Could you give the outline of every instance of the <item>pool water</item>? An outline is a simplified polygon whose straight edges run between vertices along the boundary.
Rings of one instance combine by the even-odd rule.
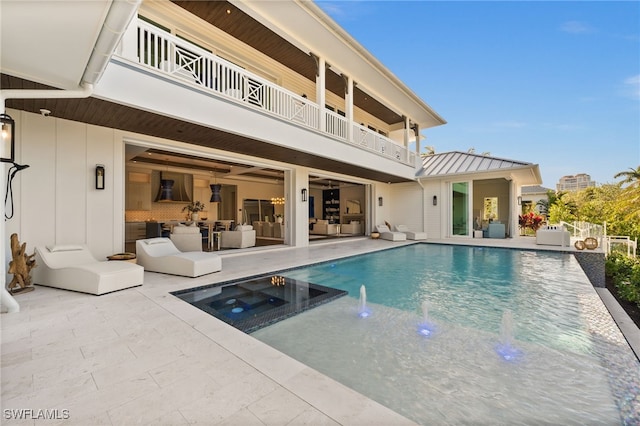
[[[255,332],[253,336],[421,424],[638,424],[640,369],[638,362],[574,257],[564,253],[424,244],[418,244],[284,272],[284,276],[348,291],[348,296]],[[513,317],[512,343],[516,356],[506,360],[500,353],[502,320],[506,311]],[[366,286],[367,307],[371,314],[366,320],[358,316],[359,288]],[[432,332],[427,336],[418,332],[425,320],[421,305],[426,301]]]

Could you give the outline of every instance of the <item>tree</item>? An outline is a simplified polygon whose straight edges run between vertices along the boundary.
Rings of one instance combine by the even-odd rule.
[[[552,223],[568,222],[572,222],[576,220],[576,216],[572,212],[570,207],[561,200],[557,200],[554,204],[550,206],[549,211],[549,222]]]
[[[618,173],[613,177],[616,179],[623,177],[625,177],[621,183],[623,185],[628,183],[631,187],[635,187],[640,186],[640,165],[635,169],[630,167],[628,171],[623,171]]]
[[[425,152],[420,153],[421,157],[423,157],[430,156],[435,154],[435,148],[432,146],[425,146]]]
[[[556,192],[552,190],[548,190],[546,194],[548,199],[544,200],[544,199],[540,200],[536,203],[536,207],[538,207],[538,211],[542,214],[548,215],[551,206],[555,203],[558,198]]]

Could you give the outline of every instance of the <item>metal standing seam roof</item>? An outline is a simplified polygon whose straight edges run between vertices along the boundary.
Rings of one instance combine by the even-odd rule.
[[[449,152],[431,155],[423,157],[422,166],[422,170],[418,171],[416,177],[431,177],[467,173],[482,172],[515,168],[520,168],[533,165],[533,163],[511,160],[488,156],[469,153],[465,153],[457,151]]]

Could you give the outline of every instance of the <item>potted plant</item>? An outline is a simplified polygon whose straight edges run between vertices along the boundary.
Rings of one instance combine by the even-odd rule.
[[[187,211],[190,213],[190,217],[192,221],[197,221],[199,217],[199,212],[204,210],[205,206],[202,202],[198,201],[194,201],[187,205],[188,206],[183,207],[182,212]]]
[[[283,222],[283,215],[281,214],[275,214],[274,216],[276,220],[276,222],[281,223]]]

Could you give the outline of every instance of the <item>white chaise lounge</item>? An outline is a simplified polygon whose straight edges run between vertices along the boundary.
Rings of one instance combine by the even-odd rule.
[[[33,282],[40,285],[99,295],[136,286],[142,285],[144,278],[144,269],[138,265],[123,261],[100,261],[96,259],[85,245],[53,245],[55,246],[37,247],[35,249],[37,267],[32,270]]]
[[[394,241],[406,241],[407,237],[404,233],[400,232],[395,232],[391,231],[387,225],[377,225],[376,228],[380,234],[380,238],[387,240]]]
[[[222,267],[221,257],[214,253],[206,252],[180,252],[169,238],[158,237],[160,238],[141,239],[136,241],[136,251],[138,262],[147,271],[192,277],[196,277],[207,274],[220,271]]]
[[[416,232],[412,231],[405,225],[396,225],[395,228],[397,232],[400,232],[405,234],[407,239],[410,240],[426,240],[428,235],[424,232]]]

